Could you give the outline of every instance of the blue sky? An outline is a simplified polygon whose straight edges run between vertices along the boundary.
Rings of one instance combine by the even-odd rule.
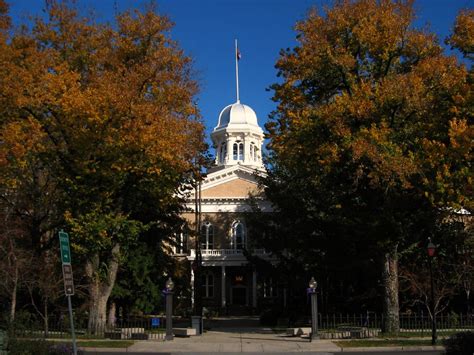
[[[329,0],[157,0],[158,11],[169,16],[175,24],[172,34],[173,39],[177,40],[188,55],[194,59],[195,78],[200,82],[201,90],[197,100],[209,134],[217,123],[218,116],[222,108],[236,101],[235,84],[234,41],[237,37],[242,55],[239,65],[240,96],[241,102],[253,108],[256,112],[261,126],[267,121],[268,114],[274,109],[275,105],[271,100],[272,93],[265,90],[277,80],[274,66],[281,48],[295,47],[296,43],[293,27],[296,22],[304,17],[308,9],[313,6],[320,7],[325,4],[331,4]],[[427,24],[443,40],[449,34],[458,10],[474,7],[474,0],[417,0],[415,4],[418,17],[416,24],[419,28]],[[78,6],[85,11],[92,8],[99,21],[112,21],[115,5],[120,11],[130,8],[142,9],[150,1],[134,0],[77,0]],[[44,0],[6,0],[10,5],[10,13],[15,24],[25,21],[26,15],[41,15],[44,4]]]

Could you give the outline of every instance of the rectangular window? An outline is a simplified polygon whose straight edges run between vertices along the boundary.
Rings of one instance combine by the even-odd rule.
[[[212,274],[206,274],[202,276],[202,296],[206,298],[213,298],[214,296],[214,279]]]
[[[277,291],[278,291],[276,284],[273,280],[272,278],[267,278],[264,280],[263,289],[264,298],[272,298],[277,297],[278,293]]]
[[[183,232],[179,234],[177,238],[176,253],[179,254],[185,254],[188,252],[187,245],[188,236],[186,232]]]

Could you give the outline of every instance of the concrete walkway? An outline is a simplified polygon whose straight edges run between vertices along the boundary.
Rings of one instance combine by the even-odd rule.
[[[443,347],[420,346],[412,347],[347,348],[343,349],[334,344],[331,340],[319,340],[311,341],[298,337],[289,337],[282,334],[276,334],[269,328],[259,327],[258,317],[223,317],[206,322],[206,328],[210,329],[200,336],[194,336],[187,338],[175,338],[171,341],[138,341],[127,349],[118,349],[90,348],[84,349],[86,354],[96,354],[101,355],[123,353],[143,354],[148,353],[177,353],[184,354],[207,353],[252,353],[256,354],[261,353],[285,354],[290,353],[307,353],[330,354],[349,351],[362,353],[396,351],[419,351],[434,350],[443,351]]]
[[[236,329],[228,328],[224,330],[205,332],[202,336],[198,336],[187,338],[176,338],[172,341],[162,342],[137,342],[127,350],[137,352],[190,352],[194,353],[198,352],[203,353],[238,352],[268,352],[272,353],[279,352],[304,352],[308,351],[329,352],[339,352],[341,349],[329,340],[320,340],[311,342],[307,339],[288,337],[283,337],[273,333],[261,332],[260,329]]]
[[[132,353],[136,354],[151,353],[178,353],[185,354],[208,353],[277,353],[281,354],[294,353],[306,353],[331,354],[348,351],[364,353],[394,351],[419,351],[436,350],[442,353],[443,347],[420,346],[412,347],[354,348],[341,349],[330,340],[316,340],[312,342],[298,337],[287,337],[272,333],[262,328],[250,329],[237,329],[228,328],[220,330],[207,331],[203,335],[186,338],[176,338],[172,341],[139,341],[127,349],[112,349],[90,348],[84,349],[86,354],[100,354]]]

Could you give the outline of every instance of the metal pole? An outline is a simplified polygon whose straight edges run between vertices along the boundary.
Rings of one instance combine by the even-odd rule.
[[[77,348],[75,332],[73,316],[72,307],[71,296],[69,295],[67,296],[68,302],[69,314],[71,330],[73,346],[73,354],[76,355],[77,355]]]
[[[311,292],[311,300],[312,320],[312,330],[310,338],[310,341],[319,339],[318,330],[318,319],[317,298],[317,294],[315,289],[314,288]]]
[[[201,233],[201,204],[202,182],[202,178],[200,169],[200,165],[198,165],[199,171],[196,171],[195,178],[195,228],[196,226],[195,235],[195,245],[196,255],[194,265],[195,265],[194,276],[194,294],[195,298],[194,303],[194,315],[200,317],[199,323],[202,324],[202,305],[201,272],[202,263],[201,240],[200,241]],[[197,331],[198,335],[202,334],[202,326],[199,326],[199,328]]]
[[[166,333],[165,340],[173,340],[174,338],[172,327],[172,300],[173,292],[169,291],[166,291]]]
[[[432,324],[432,345],[436,344],[437,337],[436,330],[436,317],[435,310],[434,289],[434,284],[432,270],[432,258],[433,257],[429,256],[429,269],[430,273],[431,293],[431,304]]]
[[[237,103],[241,102],[240,101],[239,94],[239,82],[238,63],[238,57],[239,53],[238,52],[238,48],[237,39],[235,39],[235,57],[236,75],[236,89]]]

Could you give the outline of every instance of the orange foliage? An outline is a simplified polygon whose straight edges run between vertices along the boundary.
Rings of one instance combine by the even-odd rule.
[[[298,171],[298,165],[305,164],[301,169],[313,171],[319,177],[347,174],[355,185],[367,181],[372,188],[387,192],[399,189],[415,191],[428,196],[434,205],[472,206],[472,115],[472,81],[468,82],[468,71],[453,58],[445,56],[434,34],[412,28],[414,16],[413,1],[341,0],[322,14],[313,9],[305,19],[297,24],[299,47],[283,52],[276,65],[284,83],[272,85],[275,92],[274,99],[279,105],[267,127],[276,163]],[[472,10],[460,14],[451,43],[462,48],[470,48],[472,40]]]

